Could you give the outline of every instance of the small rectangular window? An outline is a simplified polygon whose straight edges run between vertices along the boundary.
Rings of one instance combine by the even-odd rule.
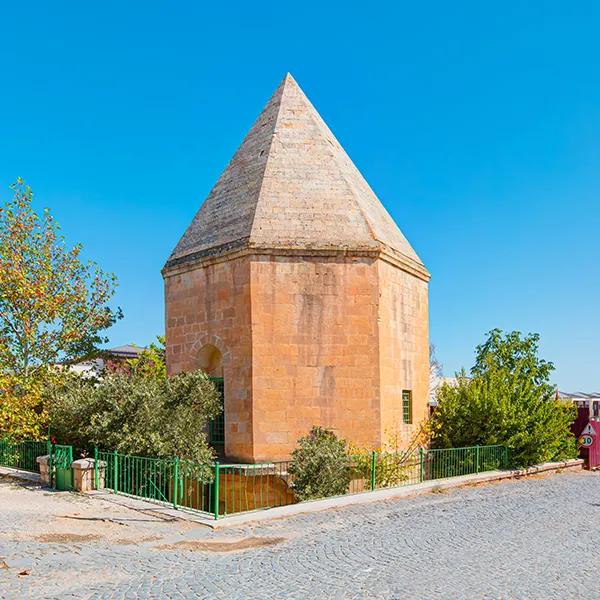
[[[402,390],[402,399],[403,421],[406,424],[412,424],[412,392],[409,390]]]

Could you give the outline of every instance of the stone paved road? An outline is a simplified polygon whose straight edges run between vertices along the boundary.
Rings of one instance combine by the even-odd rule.
[[[583,472],[501,483],[401,500],[351,507],[232,530],[211,531],[197,524],[162,521],[152,514],[129,510],[100,500],[0,483],[0,568],[0,598],[134,598],[331,599],[502,599],[537,600],[600,597],[600,475]],[[267,538],[265,546],[225,552],[247,538]]]

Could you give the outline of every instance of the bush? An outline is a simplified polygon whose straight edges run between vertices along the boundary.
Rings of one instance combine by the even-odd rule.
[[[118,450],[120,453],[163,458],[177,456],[207,466],[206,476],[211,476],[208,467],[214,459],[213,450],[208,446],[205,434],[208,420],[215,417],[221,410],[219,394],[206,374],[200,371],[180,374],[168,379],[135,372],[130,374],[118,372],[106,376],[98,382],[74,375],[66,378],[50,390],[50,408],[49,413],[51,434],[61,442],[90,451],[95,445],[102,449]]]
[[[525,467],[551,460],[559,460],[575,457],[577,453],[576,442],[569,428],[577,415],[574,407],[553,399],[554,389],[548,380],[554,365],[537,357],[538,335],[521,336],[517,331],[504,336],[497,330],[490,332],[487,342],[477,348],[477,359],[469,378],[465,372],[459,373],[457,385],[442,385],[437,394],[438,405],[431,419],[431,444],[433,448],[445,448],[501,444],[508,446],[510,465],[516,467]]]
[[[350,481],[350,471],[347,465],[346,444],[345,440],[338,439],[332,431],[319,427],[313,427],[307,436],[298,439],[298,447],[292,453],[292,461],[289,467],[289,472],[293,477],[295,498],[300,501],[342,495],[347,492]]]

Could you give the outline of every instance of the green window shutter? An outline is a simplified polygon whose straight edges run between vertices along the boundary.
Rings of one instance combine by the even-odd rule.
[[[412,391],[408,390],[403,390],[402,393],[403,422],[406,424],[412,424]]]

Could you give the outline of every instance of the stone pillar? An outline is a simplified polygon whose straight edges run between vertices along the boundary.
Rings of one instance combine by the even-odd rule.
[[[50,486],[51,481],[50,470],[50,464],[49,466],[50,459],[50,455],[45,455],[36,457],[36,461],[39,466],[41,484],[46,486]]]
[[[95,462],[93,458],[85,458],[76,460],[72,464],[74,489],[79,492],[87,492],[96,489],[95,482],[95,473],[94,464]],[[105,479],[106,461],[98,461],[98,489],[103,489],[105,486]]]

